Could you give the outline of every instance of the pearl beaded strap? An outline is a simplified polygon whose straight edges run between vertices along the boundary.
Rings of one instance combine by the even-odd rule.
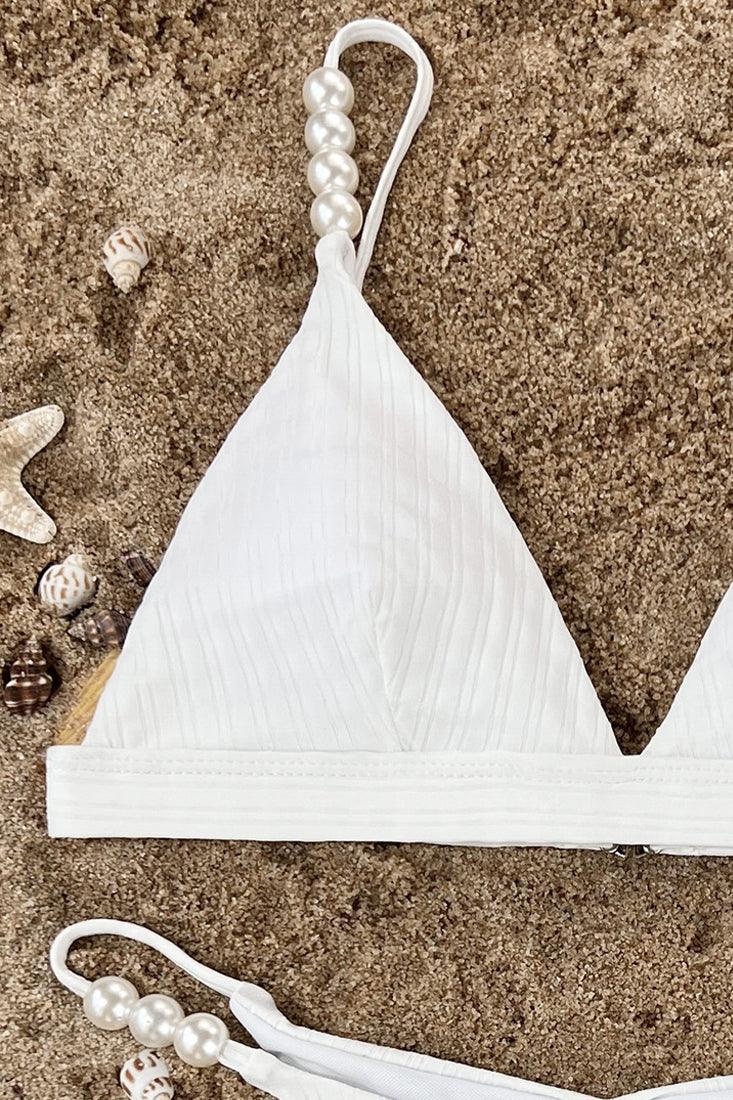
[[[384,167],[365,219],[355,264],[355,282],[360,289],[369,264],[389,193],[401,163],[427,111],[432,94],[433,73],[426,55],[414,39],[400,27],[380,19],[361,19],[348,24],[337,33],[327,51],[324,64],[309,75],[304,84],[303,97],[309,116],[305,130],[306,145],[313,156],[308,167],[308,182],[315,195],[311,208],[311,224],[320,238],[336,230],[346,231],[352,239],[362,230],[362,211],[354,195],[359,177],[357,166],[351,156],[355,140],[354,128],[349,116],[354,100],[353,88],[348,78],[338,67],[340,54],[351,45],[363,42],[384,42],[398,47],[414,61],[417,69],[416,83],[411,101],[391,152]]]
[[[115,1031],[128,1027],[134,1038],[148,1048],[123,1065],[121,1082],[132,1100],[162,1100],[173,1096],[166,1063],[157,1051],[172,1045],[181,1060],[195,1067],[207,1067],[218,1063],[238,1073],[243,1080],[280,1100],[384,1100],[379,1094],[324,1077],[314,1071],[289,1064],[274,1053],[231,1040],[224,1021],[209,1013],[196,1013],[186,1016],[176,1001],[165,994],[156,993],[141,997],[132,983],[120,976],[107,976],[92,982],[71,970],[66,962],[69,951],[77,939],[101,934],[116,935],[152,947],[201,983],[231,999],[244,987],[267,996],[262,991],[200,964],[168,940],[142,926],[117,920],[97,919],[79,922],[64,929],[55,938],[50,951],[50,966],[60,982],[83,1000],[85,1015],[102,1030]],[[164,1086],[153,1094],[144,1088],[133,1093],[129,1088],[130,1069],[145,1075],[155,1074],[156,1084]],[[165,1070],[165,1081],[159,1076]]]
[[[133,984],[120,976],[106,976],[91,982],[70,970],[66,963],[69,950],[77,939],[100,934],[116,935],[151,946],[201,983],[226,996],[231,996],[240,983],[233,979],[199,963],[165,938],[143,927],[122,921],[98,919],[76,923],[66,928],[55,938],[50,951],[50,966],[60,982],[83,999],[84,1012],[89,1020],[102,1030],[113,1031],[128,1027],[134,1038],[145,1046],[160,1049],[172,1045],[182,1060],[195,1067],[211,1066],[220,1061],[229,1040],[228,1029],[222,1020],[209,1013],[196,1013],[186,1016],[176,1000],[164,994],[151,994],[141,998]]]

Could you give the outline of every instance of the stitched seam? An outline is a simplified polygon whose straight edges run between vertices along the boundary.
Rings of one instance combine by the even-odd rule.
[[[84,766],[51,764],[52,774],[72,776],[109,774],[136,776],[140,775],[175,776],[217,776],[259,778],[301,778],[324,779],[335,778],[356,779],[387,778],[410,780],[428,780],[432,778],[457,779],[519,779],[575,785],[580,781],[588,785],[599,782],[606,782],[613,785],[658,783],[669,777],[681,778],[688,781],[694,776],[708,776],[712,786],[733,786],[733,777],[721,777],[720,773],[700,768],[675,767],[644,774],[625,774],[621,772],[600,770],[596,771],[567,772],[550,768],[543,770],[532,770],[505,764],[488,765],[484,770],[475,770],[459,765],[438,765],[426,770],[403,771],[385,766],[377,767],[368,765],[357,770],[330,769],[262,768],[255,766],[240,770],[233,766],[214,768],[209,765],[192,767],[182,761],[171,761],[157,766],[153,763],[127,766],[102,761],[97,764],[87,761]]]

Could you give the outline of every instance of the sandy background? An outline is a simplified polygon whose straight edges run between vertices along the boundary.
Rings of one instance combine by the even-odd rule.
[[[105,1100],[118,1095],[114,1070],[135,1048],[124,1034],[108,1037],[87,1026],[77,1002],[51,980],[44,957],[52,934],[68,921],[102,914],[147,922],[214,966],[265,984],[294,1021],[608,1096],[679,1079],[733,1071],[733,862],[651,857],[622,863],[603,853],[454,850],[401,846],[48,841],[44,832],[43,753],[75,687],[96,658],[40,612],[31,590],[39,568],[75,548],[88,551],[103,579],[98,606],[133,607],[137,595],[117,561],[120,550],[135,545],[158,558],[206,464],[298,326],[314,276],[300,88],[342,20],[375,11],[353,3],[146,3],[7,0],[0,18],[5,51],[0,102],[2,198],[0,416],[55,400],[68,415],[65,431],[28,469],[27,482],[58,522],[59,536],[45,549],[0,535],[0,658],[33,629],[51,648],[65,686],[48,709],[31,720],[0,716],[2,775],[0,794],[0,1100]],[[544,570],[626,751],[639,752],[661,720],[733,571],[730,533],[731,441],[733,13],[721,2],[386,2],[378,13],[403,21],[428,50],[437,74],[433,109],[399,178],[365,289],[370,303],[467,432]],[[364,196],[372,189],[411,87],[411,65],[387,47],[358,47],[345,60],[358,92],[355,117]],[[122,971],[145,991],[168,990],[192,1010],[217,1008],[215,1001],[141,949],[97,945],[81,958],[88,974]],[[100,263],[100,245],[110,227],[126,218],[138,221],[153,237],[157,257],[128,299],[115,292]],[[175,1064],[179,1100],[254,1096],[228,1071],[186,1072]]]

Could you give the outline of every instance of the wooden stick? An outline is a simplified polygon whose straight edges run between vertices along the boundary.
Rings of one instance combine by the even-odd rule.
[[[102,660],[83,685],[77,701],[60,725],[56,737],[56,743],[62,745],[76,745],[81,744],[92,718],[103,689],[115,666],[120,651],[112,651]]]

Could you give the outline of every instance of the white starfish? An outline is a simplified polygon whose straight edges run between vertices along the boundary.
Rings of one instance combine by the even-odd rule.
[[[0,529],[35,543],[46,543],[54,537],[57,530],[53,520],[45,513],[24,488],[21,481],[22,471],[32,457],[44,448],[59,431],[64,421],[63,411],[57,405],[46,405],[16,416],[0,424]]]

